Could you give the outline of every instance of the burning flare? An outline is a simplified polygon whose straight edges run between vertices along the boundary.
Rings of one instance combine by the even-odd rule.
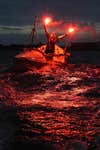
[[[44,23],[45,21],[45,25],[47,25],[53,20],[49,17],[45,18]]]
[[[68,30],[69,33],[73,33],[75,31],[74,28],[70,27]]]

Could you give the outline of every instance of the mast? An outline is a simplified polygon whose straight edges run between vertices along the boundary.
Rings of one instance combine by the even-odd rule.
[[[34,21],[34,22],[31,34],[31,46],[33,46],[34,38],[35,34],[37,34],[36,29],[37,17],[36,15]]]

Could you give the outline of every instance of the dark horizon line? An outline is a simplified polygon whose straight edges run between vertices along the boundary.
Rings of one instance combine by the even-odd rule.
[[[31,46],[31,44],[19,43],[13,44],[15,43],[3,44],[5,43],[0,43],[0,47],[3,46],[25,46],[23,45],[27,46]],[[100,44],[100,41],[93,41],[95,42],[91,41],[87,42],[86,41],[84,42],[71,42],[71,44]],[[36,44],[33,44],[33,46],[37,45],[41,44],[39,45],[47,44],[43,42],[40,42]],[[65,44],[59,44],[63,46]],[[58,43],[57,45],[59,45]]]
[[[68,50],[77,51],[81,51],[79,50],[84,51],[84,50],[87,51],[91,51],[89,50],[94,51],[100,51],[100,41],[98,42],[87,42],[81,43],[83,42],[79,43],[81,42],[72,43],[70,47],[66,46],[67,49],[68,47]],[[40,43],[36,45],[24,44],[16,44],[4,45],[0,44],[1,51],[2,49],[5,50],[22,50],[26,47],[27,48],[31,48],[31,49],[35,47],[36,48],[39,46],[41,46],[46,43]],[[60,47],[65,48],[65,45],[61,44],[63,45],[59,45]]]

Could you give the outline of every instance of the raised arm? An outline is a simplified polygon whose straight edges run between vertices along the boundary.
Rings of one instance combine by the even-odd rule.
[[[46,34],[47,40],[50,36],[49,31],[48,33],[45,23],[44,25],[44,29]]]
[[[67,36],[69,35],[65,34],[64,35],[58,36],[58,40],[60,40],[66,37]]]

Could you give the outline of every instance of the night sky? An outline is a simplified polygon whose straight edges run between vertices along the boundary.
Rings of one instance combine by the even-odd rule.
[[[52,16],[53,20],[59,23],[60,22],[59,26],[63,26],[62,25],[62,24],[66,24],[71,23],[71,22],[77,26],[78,26],[78,29],[74,36],[73,41],[83,41],[81,42],[88,41],[99,41],[100,37],[100,0],[49,0],[4,0],[0,0],[0,43],[8,44],[10,43],[14,44],[19,43],[26,43],[28,40],[33,24],[34,20],[34,16],[38,16],[39,19],[46,15],[51,16]],[[44,34],[42,27],[41,28],[38,34],[40,33],[41,35]],[[62,31],[58,31],[61,33],[65,32],[62,27]],[[58,26],[54,26],[55,30]]]

